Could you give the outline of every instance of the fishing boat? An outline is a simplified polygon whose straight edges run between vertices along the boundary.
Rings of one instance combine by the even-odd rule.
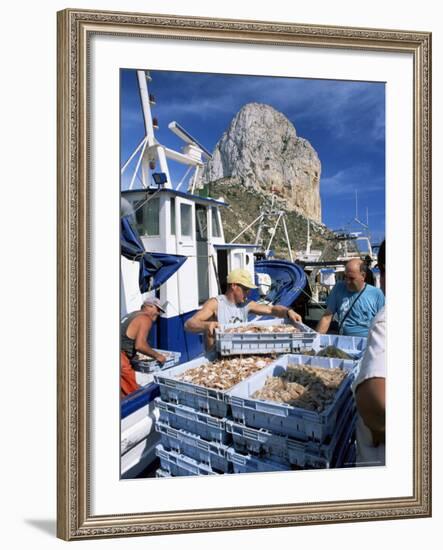
[[[248,270],[258,286],[250,299],[289,306],[295,302],[306,284],[305,271],[291,261],[277,260],[255,261],[256,244],[226,243],[220,210],[228,206],[223,199],[203,196],[196,192],[197,179],[206,159],[212,155],[175,120],[168,125],[169,129],[185,143],[180,153],[158,142],[154,132],[159,123],[152,115],[153,97],[149,90],[152,79],[148,71],[136,71],[145,125],[146,135],[122,167],[122,174],[134,163],[135,167],[128,189],[121,191],[122,237],[121,276],[121,317],[139,309],[143,300],[149,293],[159,298],[165,309],[150,332],[149,343],[154,348],[180,354],[180,362],[185,362],[204,354],[203,335],[186,332],[183,325],[204,303],[208,298],[224,292],[227,274],[236,267]],[[133,478],[147,471],[154,460],[158,435],[155,431],[156,413],[152,402],[159,392],[151,374],[137,372],[136,376],[141,388],[121,401],[121,478]],[[188,187],[186,191],[182,189],[185,179],[177,183],[172,181],[168,162],[177,162],[187,166]],[[141,182],[141,187],[135,188],[136,180]]]

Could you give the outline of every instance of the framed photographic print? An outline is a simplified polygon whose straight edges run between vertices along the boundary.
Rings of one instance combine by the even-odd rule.
[[[58,535],[64,540],[422,517],[431,515],[430,368],[431,294],[430,281],[430,107],[431,38],[430,33],[77,10],[58,13]],[[381,349],[386,372],[374,371],[369,380],[383,380],[383,413],[374,425],[365,416],[359,377],[373,347],[379,314],[387,310]],[[364,458],[362,432],[368,430],[371,455]]]

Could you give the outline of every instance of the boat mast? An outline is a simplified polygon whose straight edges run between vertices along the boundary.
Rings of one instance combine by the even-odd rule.
[[[310,220],[308,217],[307,222],[307,238],[306,251],[306,255],[310,255],[311,251],[311,244],[312,244],[310,236]]]
[[[147,142],[146,143],[148,152],[154,151],[154,158],[157,157],[159,162],[160,170],[162,172],[166,175],[167,180],[163,187],[167,188],[172,188],[170,176],[164,148],[156,141],[154,134],[154,127],[151,110],[151,104],[148,87],[148,79],[150,80],[149,73],[138,69],[137,74],[143,113],[144,118]],[[142,162],[143,174],[147,173],[149,167],[149,163],[144,154]]]

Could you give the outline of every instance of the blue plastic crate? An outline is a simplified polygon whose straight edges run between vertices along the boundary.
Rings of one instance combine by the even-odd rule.
[[[367,344],[367,338],[363,337],[359,337],[336,335],[318,334],[317,338],[312,343],[312,345],[300,342],[294,353],[303,353],[303,350],[311,349],[317,352],[329,346],[334,346],[345,352],[352,357],[353,360],[359,360],[363,354]]]
[[[334,467],[338,468],[354,466],[355,464],[355,457],[356,456],[352,457],[352,450],[356,451],[355,450],[355,440],[356,418],[356,412],[352,418],[352,422],[349,423],[341,438],[339,445],[337,447],[337,451],[334,457],[333,462]]]
[[[263,429],[255,429],[227,420],[227,429],[232,435],[234,448],[237,452],[250,454],[258,458],[263,458],[283,464],[290,468],[294,466],[301,468],[330,468],[334,461],[334,456],[337,452],[339,446],[348,442],[342,440],[349,431],[349,425],[354,422],[355,410],[355,404],[350,399],[339,416],[333,436],[329,441],[322,443],[311,441],[301,441],[283,435],[279,435]]]
[[[173,476],[211,475],[220,475],[216,472],[212,471],[208,465],[199,463],[195,460],[184,455],[178,454],[172,451],[166,451],[160,443],[156,448],[156,454],[160,459],[161,469]]]
[[[355,441],[351,443],[350,443],[347,449],[342,463],[340,467],[345,468],[352,468],[356,466],[356,446]]]
[[[286,355],[279,358],[272,364],[251,376],[228,391],[228,399],[231,405],[232,415],[235,421],[254,428],[262,428],[276,434],[284,435],[301,440],[312,440],[323,442],[334,433],[334,429],[340,410],[347,401],[352,398],[350,388],[357,361],[332,359],[299,355]],[[263,387],[267,377],[280,375],[291,365],[302,365],[329,368],[341,368],[346,372],[346,376],[338,389],[333,402],[322,412],[311,411],[286,404],[251,398],[252,394]]]
[[[160,364],[159,362],[154,359],[148,360],[142,360],[132,359],[131,364],[134,370],[141,373],[148,374],[156,372],[160,370],[171,368],[177,365],[180,362],[181,352],[162,350],[155,350],[158,352],[167,356],[168,357],[164,364]]]
[[[178,429],[172,428],[159,421],[156,425],[156,431],[160,433],[161,437],[161,442],[165,450],[175,452],[193,459],[200,463],[206,464],[214,471],[222,473],[230,473],[232,466],[227,457],[227,446],[219,443],[209,442],[194,434]]]
[[[214,417],[204,413],[196,411],[188,406],[164,402],[159,398],[155,398],[155,405],[159,411],[159,417],[160,421],[173,428],[182,429],[200,436],[207,441],[213,441],[225,444],[231,442],[231,435],[226,432],[226,420]]]
[[[243,324],[240,326],[260,326],[287,325],[291,324],[296,326],[300,329],[299,333],[286,332],[276,333],[227,333],[226,330],[240,325],[237,324],[229,324],[221,325],[216,331],[215,335],[217,352],[224,356],[233,355],[281,353],[293,353],[301,347],[311,347],[318,334],[307,326],[302,323],[293,323],[286,319],[269,319],[271,320],[255,321]]]
[[[198,367],[210,361],[205,357],[200,357],[193,360],[164,371],[158,372],[154,374],[154,379],[160,388],[160,394],[163,401],[185,405],[197,410],[220,418],[224,418],[228,416],[228,403],[225,397],[227,391],[212,389],[201,386],[180,380],[177,380],[177,376],[192,368]]]
[[[171,478],[172,476],[170,473],[160,468],[158,469],[155,471],[156,478]]]
[[[233,465],[233,469],[234,473],[255,473],[260,472],[283,471],[288,470],[288,466],[273,461],[255,457],[251,455],[244,455],[236,452],[233,448],[228,448],[228,456]]]

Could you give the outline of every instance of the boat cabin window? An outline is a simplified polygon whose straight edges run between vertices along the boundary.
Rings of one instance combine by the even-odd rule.
[[[135,214],[136,228],[140,236],[157,236],[160,234],[159,229],[159,217],[160,199],[158,198],[152,198],[141,207],[136,210]]]
[[[211,207],[212,230],[212,237],[221,237],[221,230],[219,222],[217,209],[215,207]]]
[[[245,268],[244,267],[243,253],[239,252],[235,253],[233,253],[232,258],[232,264],[231,269]]]
[[[192,207],[191,205],[180,203],[181,225],[181,235],[184,236],[192,237]]]
[[[206,241],[207,239],[207,210],[205,206],[200,205],[196,205],[196,224],[197,240]]]
[[[176,220],[175,211],[175,198],[171,198],[170,201],[170,231],[171,235],[175,235],[175,218]]]

